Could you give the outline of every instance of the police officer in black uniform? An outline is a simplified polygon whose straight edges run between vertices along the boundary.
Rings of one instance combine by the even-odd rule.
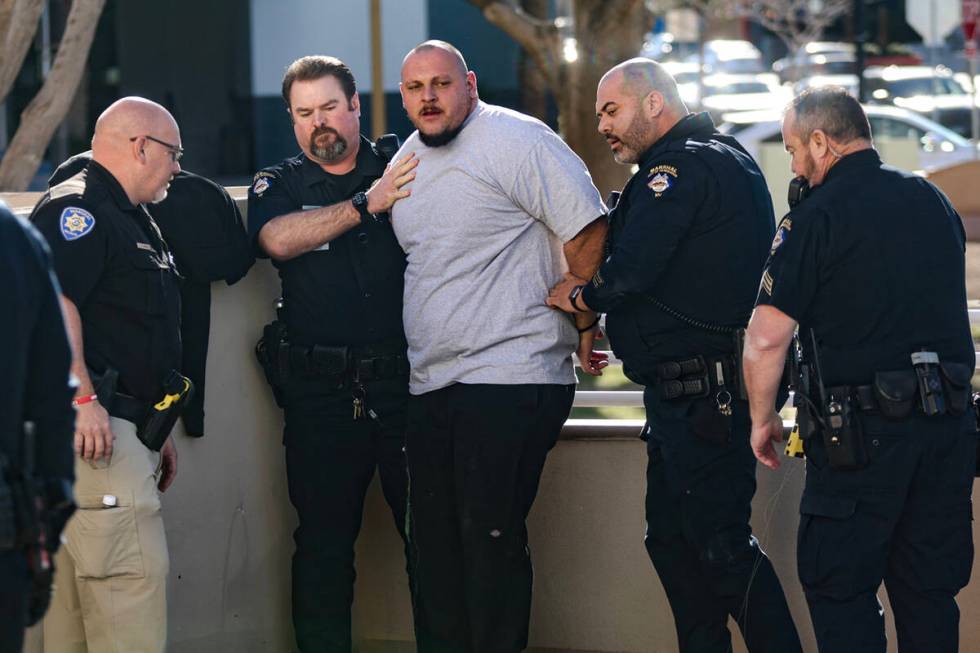
[[[75,388],[69,381],[70,351],[59,302],[60,289],[51,268],[49,248],[35,229],[15,216],[0,201],[0,284],[4,289],[5,316],[0,321],[0,443],[0,621],[0,651],[21,651],[24,627],[37,621],[47,609],[51,585],[50,569],[41,568],[59,546],[59,532],[70,505],[73,474],[72,435],[74,415],[70,401]],[[44,531],[33,498],[44,498],[52,520],[46,522],[54,527]],[[25,421],[33,425],[32,433],[25,434]],[[51,508],[61,508],[58,515]]]
[[[97,119],[91,161],[81,172],[46,192],[30,217],[49,242],[62,290],[66,325],[73,347],[72,373],[80,380],[75,397],[75,472],[79,511],[66,527],[67,544],[59,553],[54,598],[44,624],[45,649],[57,651],[73,649],[163,651],[166,646],[166,584],[169,562],[159,497],[176,475],[176,451],[164,425],[173,412],[155,410],[170,392],[168,380],[179,378],[180,350],[178,277],[168,248],[143,204],[163,200],[182,153],[179,130],[172,116],[161,105],[131,96],[115,102]],[[177,406],[181,401],[172,399],[166,405]]]
[[[589,284],[570,278],[552,290],[550,302],[565,309],[605,311],[610,342],[630,378],[645,386],[648,455],[645,544],[672,606],[681,653],[730,651],[729,615],[737,622],[751,653],[800,651],[799,640],[774,569],[752,534],[749,522],[757,466],[750,450],[748,405],[740,397],[735,358],[735,329],[746,325],[774,226],[771,201],[759,167],[737,142],[718,133],[707,114],[689,115],[669,74],[651,60],[633,59],[613,68],[600,80],[596,105],[600,133],[607,139],[617,162],[640,165],[610,216],[609,255]]]
[[[404,411],[408,393],[408,368],[401,310],[405,258],[384,215],[396,200],[407,195],[415,161],[394,162],[386,173],[386,159],[359,131],[360,104],[352,72],[340,59],[311,55],[291,63],[283,79],[283,95],[302,154],[257,173],[249,193],[248,229],[263,254],[272,258],[281,275],[283,295],[278,324],[268,326],[258,352],[285,414],[285,445],[289,495],[299,517],[293,561],[293,620],[300,651],[351,652],[351,609],[354,579],[354,545],[361,523],[365,495],[376,468],[400,535],[404,539],[407,481],[404,453]]]
[[[798,566],[821,653],[884,653],[884,613],[875,595],[883,580],[894,612],[899,651],[908,652],[957,652],[959,612],[954,597],[969,580],[973,557],[971,506],[976,440],[974,419],[968,403],[975,357],[966,305],[963,225],[946,197],[925,179],[883,165],[872,145],[869,123],[859,103],[839,87],[809,90],[793,100],[783,120],[783,139],[795,174],[806,180],[813,191],[783,219],[774,239],[746,341],[745,358],[753,421],[752,446],[761,461],[773,468],[779,463],[771,441],[780,439],[781,424],[771,410],[786,350],[798,322],[807,373],[800,382],[800,429],[807,458],[798,547]]]

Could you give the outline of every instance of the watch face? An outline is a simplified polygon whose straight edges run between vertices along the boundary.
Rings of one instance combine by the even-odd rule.
[[[366,205],[367,198],[364,192],[357,192],[352,198],[352,202],[354,206],[359,208],[362,206]]]

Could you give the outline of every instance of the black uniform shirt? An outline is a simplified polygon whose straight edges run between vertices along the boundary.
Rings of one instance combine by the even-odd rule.
[[[707,113],[686,116],[641,156],[637,173],[628,182],[611,217],[609,256],[582,294],[588,306],[607,314],[607,326],[612,347],[627,363],[700,354],[732,352],[732,336],[709,332],[673,317],[649,301],[650,295],[695,321],[718,326],[744,326],[748,320],[775,224],[767,185],[757,165],[736,141],[717,132]]]
[[[100,374],[110,367],[119,371],[119,391],[146,400],[160,399],[162,381],[171,370],[179,369],[181,357],[178,276],[169,251],[156,225],[142,205],[134,206],[119,183],[105,168],[93,161],[83,171],[49,190],[34,209],[31,219],[45,236],[53,252],[55,268],[64,293],[78,308],[81,318],[85,361],[90,370]]]
[[[973,365],[975,359],[966,305],[964,248],[965,238],[961,220],[944,195],[927,180],[883,165],[876,151],[868,149],[844,157],[830,169],[825,181],[783,219],[776,233],[758,295],[758,303],[774,306],[800,323],[804,346],[809,349],[808,329],[815,330],[824,385],[870,384],[876,371],[907,369],[911,365],[910,354],[923,348],[938,352],[942,360]]]
[[[286,261],[274,261],[280,275],[285,305],[284,318],[291,341],[299,344],[358,345],[404,340],[402,321],[402,299],[405,258],[389,223],[369,219],[317,249]],[[376,153],[369,141],[362,136],[355,168],[345,175],[332,175],[302,154],[259,172],[249,192],[248,205],[249,232],[257,246],[259,230],[271,219],[291,212],[333,205],[351,198],[355,193],[366,190],[384,172],[386,161]]]
[[[73,479],[73,435],[74,411],[70,403],[74,390],[69,381],[71,354],[60,308],[58,284],[51,267],[49,250],[40,235],[29,224],[15,217],[0,202],[0,285],[4,289],[0,303],[4,314],[0,322],[0,453],[17,469],[24,463],[23,438],[23,423],[28,420],[35,424],[34,471],[39,477]]]

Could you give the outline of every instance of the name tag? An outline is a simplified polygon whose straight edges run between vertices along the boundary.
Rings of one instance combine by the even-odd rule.
[[[304,211],[322,208],[322,205],[302,205],[302,210]],[[329,250],[329,241],[314,249],[313,251],[325,251]]]
[[[145,251],[154,252],[155,254],[155,251],[151,245],[147,243],[137,242],[136,244],[137,248]]]

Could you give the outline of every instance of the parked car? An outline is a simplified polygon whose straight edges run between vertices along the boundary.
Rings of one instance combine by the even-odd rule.
[[[884,67],[870,67],[865,70],[865,80],[867,92],[867,101],[871,103],[888,104],[910,110],[931,118],[965,137],[969,137],[971,129],[971,112],[977,100],[954,78],[951,71],[943,67],[911,66],[888,66]]]
[[[743,40],[718,39],[705,41],[703,63],[706,71],[713,73],[745,74],[766,73],[766,67],[762,60],[761,52],[751,42]],[[691,63],[699,63],[698,52],[693,52],[684,61]]]
[[[704,79],[704,96],[701,102],[701,108],[708,111],[717,119],[726,113],[736,111],[779,110],[792,98],[789,89],[780,86],[775,75],[770,74],[740,75],[719,74],[709,76]]]
[[[873,137],[881,139],[892,138],[908,138],[918,141],[919,169],[927,171],[970,160],[975,157],[975,148],[969,141],[951,130],[910,110],[889,106],[865,105],[864,109],[869,119]],[[758,156],[760,146],[765,143],[782,144],[780,112],[745,112],[725,115],[719,129],[725,133],[735,136],[754,157]]]
[[[678,86],[678,91],[681,98],[690,110],[694,111],[700,109],[700,102],[698,82],[698,63],[694,63],[673,61],[669,61],[662,64],[665,70],[672,75]]]

